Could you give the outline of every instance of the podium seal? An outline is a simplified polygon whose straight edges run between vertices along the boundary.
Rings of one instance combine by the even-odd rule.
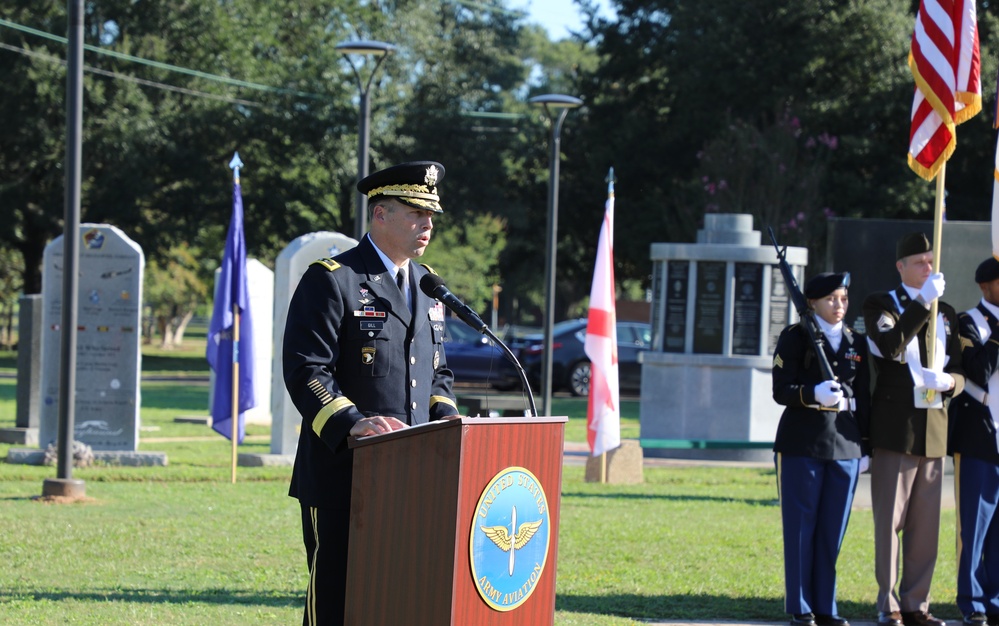
[[[550,546],[550,522],[547,498],[543,486],[530,471],[522,467],[510,466],[497,473],[485,487],[478,501],[473,517],[469,544],[472,575],[479,595],[492,608],[499,611],[510,611],[516,609],[532,595],[544,571]]]

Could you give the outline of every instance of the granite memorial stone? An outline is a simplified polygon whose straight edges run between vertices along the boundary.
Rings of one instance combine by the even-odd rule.
[[[140,339],[144,258],[141,248],[116,227],[104,224],[80,224],[79,295],[73,439],[88,445],[94,450],[137,451],[139,441],[140,375],[141,367]],[[43,258],[42,291],[43,301],[41,350],[42,356],[41,397],[39,444],[44,447],[57,441],[59,415],[62,289],[64,267],[63,240],[61,235],[46,246]]]

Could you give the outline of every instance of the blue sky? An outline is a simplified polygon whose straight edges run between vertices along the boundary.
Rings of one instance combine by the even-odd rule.
[[[539,23],[546,28],[553,39],[557,40],[567,37],[570,30],[579,30],[582,24],[579,8],[572,0],[511,0],[510,8],[524,10],[530,14],[529,21]],[[598,4],[601,8],[602,15],[609,17],[613,14],[611,0],[599,0]]]

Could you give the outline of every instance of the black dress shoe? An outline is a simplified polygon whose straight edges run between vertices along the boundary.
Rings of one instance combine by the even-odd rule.
[[[978,612],[973,612],[963,617],[963,624],[970,626],[986,626],[987,622],[987,617],[984,613]]]
[[[879,614],[877,623],[881,626],[903,626],[903,621],[901,615],[897,610],[889,613],[881,612]]]
[[[816,626],[815,617],[812,613],[806,613],[804,614],[792,614],[790,621],[790,626]]]
[[[927,612],[914,611],[916,612],[901,612],[902,619],[904,626],[946,626],[946,622],[937,618]]]
[[[816,626],[850,626],[849,622],[846,619],[836,615],[830,615],[816,614],[815,619]]]

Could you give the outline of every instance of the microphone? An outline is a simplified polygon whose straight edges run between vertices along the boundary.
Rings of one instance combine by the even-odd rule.
[[[443,303],[463,321],[480,333],[484,332],[487,326],[476,312],[466,305],[452,293],[448,289],[440,276],[433,274],[427,274],[420,280],[420,288],[426,295]]]
[[[500,347],[505,355],[515,366],[528,397],[531,416],[538,416],[533,395],[524,369],[508,346],[491,331],[476,312],[466,305],[446,288],[443,278],[435,274],[427,273],[420,281],[420,287],[424,294],[443,303],[464,322],[479,332],[486,335]]]

